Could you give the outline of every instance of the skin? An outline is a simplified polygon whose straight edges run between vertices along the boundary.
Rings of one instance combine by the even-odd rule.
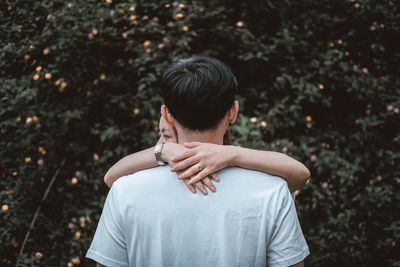
[[[215,188],[210,179],[218,182],[219,178],[216,172],[221,169],[227,166],[239,166],[245,168],[252,169],[280,176],[285,179],[288,183],[289,188],[292,192],[298,189],[306,183],[310,176],[309,170],[300,162],[282,153],[249,149],[227,145],[223,145],[223,136],[227,129],[229,124],[233,124],[236,120],[239,107],[236,101],[216,129],[205,132],[197,132],[189,131],[180,125],[169,112],[165,104],[161,108],[162,117],[159,124],[160,134],[160,140],[157,142],[165,142],[161,155],[163,161],[168,163],[173,171],[178,174],[178,178],[183,180],[189,189],[195,194],[195,187],[207,195],[207,188],[215,193]],[[155,147],[152,147],[129,155],[120,160],[109,169],[104,178],[106,184],[111,187],[113,182],[120,177],[140,170],[157,166],[153,152]],[[177,144],[172,127],[176,127],[179,134],[179,144]],[[304,263],[300,262],[291,266],[298,267],[304,267]],[[201,171],[196,165],[198,163],[205,167]],[[97,266],[104,266],[98,263]]]
[[[176,164],[171,171],[180,172],[179,179],[190,178],[189,184],[195,183],[201,180],[205,176],[209,175],[217,170],[223,169],[228,166],[237,166],[249,169],[253,169],[282,177],[288,182],[288,187],[292,193],[304,185],[309,177],[309,171],[303,164],[282,153],[267,151],[263,151],[234,146],[228,145],[221,146],[209,143],[192,142],[190,143],[184,143],[185,147],[190,148],[188,151],[172,159]],[[205,167],[201,172],[194,164],[199,163]]]
[[[176,140],[175,134],[171,127],[167,124],[165,122],[162,116],[160,117],[159,126],[159,131],[160,137],[157,143],[162,143],[160,142],[166,143],[170,142],[173,143],[177,143],[177,138]]]
[[[198,188],[204,195],[208,194],[207,189],[212,192],[217,192],[213,182],[219,182],[217,171],[228,166],[237,166],[256,170],[274,175],[280,176],[288,182],[288,187],[292,193],[303,186],[309,178],[310,174],[309,170],[300,162],[282,153],[276,152],[257,150],[234,146],[226,145],[222,145],[222,140],[213,140],[221,144],[206,143],[202,142],[190,142],[181,144],[177,144],[174,132],[171,127],[172,125],[167,123],[162,115],[159,124],[159,130],[160,138],[158,142],[165,142],[161,155],[163,160],[171,165],[171,170],[177,173],[179,179],[182,179],[190,190],[195,193]],[[152,147],[129,155],[123,158],[111,167],[107,172],[104,178],[105,183],[110,187],[115,180],[122,176],[130,174],[140,170],[157,166],[153,153],[154,147]],[[229,124],[235,123],[236,117],[235,113],[238,109],[238,104],[234,104],[233,107],[226,117],[228,123],[219,132],[225,131]],[[169,117],[166,107],[162,105],[161,113]],[[205,168],[201,172],[196,165],[198,163]]]
[[[162,106],[161,111],[166,123],[172,127],[176,127],[179,137],[179,143],[197,142],[212,143],[212,144],[221,145],[223,144],[223,137],[228,128],[229,124],[233,124],[236,120],[238,113],[239,109],[239,105],[237,101],[235,101],[231,108],[226,115],[217,126],[216,128],[200,132],[198,131],[193,131],[189,130],[184,127],[177,121],[174,118],[165,105]],[[292,266],[304,266],[304,262],[300,262]],[[169,162],[174,162],[170,157]],[[204,168],[200,173],[205,170]],[[171,167],[174,168],[174,166]]]

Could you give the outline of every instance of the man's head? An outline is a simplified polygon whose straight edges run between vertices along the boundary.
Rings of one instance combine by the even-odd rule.
[[[237,93],[238,85],[236,78],[228,67],[223,63],[215,58],[202,56],[193,56],[193,57],[179,60],[168,66],[161,79],[161,91],[165,104],[162,108],[162,112],[167,123],[176,125],[190,131],[203,131],[215,129],[222,124],[233,123],[236,118],[238,107],[237,101],[235,101],[235,94]]]

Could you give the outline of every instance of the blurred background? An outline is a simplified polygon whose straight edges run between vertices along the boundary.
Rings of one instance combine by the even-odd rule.
[[[396,1],[347,0],[339,1],[286,0],[246,1],[220,0],[171,2],[167,1],[70,0],[14,1],[0,1],[0,207],[0,266],[7,266],[24,266],[94,266],[84,256],[93,236],[108,189],[103,181],[106,170],[125,155],[156,144],[161,99],[157,82],[165,66],[174,60],[196,54],[211,55],[228,64],[237,76],[240,86],[241,115],[233,130],[235,145],[283,152],[303,162],[311,171],[311,181],[297,194],[296,203],[302,227],[312,253],[305,262],[309,266],[400,266],[400,72],[400,3]],[[34,219],[34,225],[27,238],[27,232]]]

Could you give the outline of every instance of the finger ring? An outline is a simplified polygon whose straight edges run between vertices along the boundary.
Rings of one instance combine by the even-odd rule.
[[[196,166],[200,171],[203,169],[203,168],[200,163],[197,163]]]

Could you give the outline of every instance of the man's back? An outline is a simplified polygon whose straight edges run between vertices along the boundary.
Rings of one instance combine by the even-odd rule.
[[[222,181],[217,186],[217,192],[205,196],[200,193],[194,194],[190,192],[182,181],[178,180],[175,173],[171,172],[169,166],[144,170],[121,178],[114,183],[107,198],[95,237],[86,256],[108,266],[263,266],[288,266],[302,261],[309,252],[299,225],[293,202],[285,181],[278,177],[255,171],[234,167],[226,168],[218,173]]]

